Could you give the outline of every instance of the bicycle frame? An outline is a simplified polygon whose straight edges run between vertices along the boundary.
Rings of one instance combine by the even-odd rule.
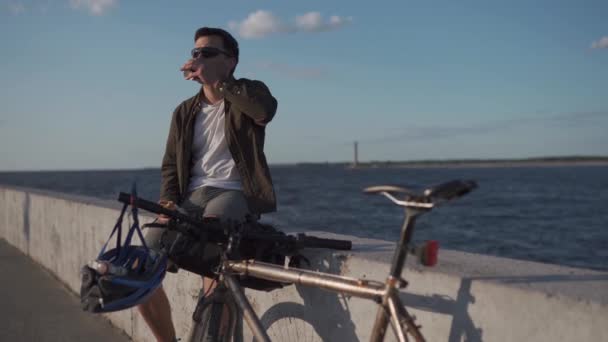
[[[276,265],[251,260],[239,261],[233,261],[227,260],[223,262],[222,273],[223,280],[232,294],[246,321],[257,340],[266,342],[270,340],[265,330],[246,297],[241,286],[231,273],[243,274],[257,278],[318,288],[362,298],[371,299],[379,305],[370,341],[383,341],[389,321],[392,326],[399,341],[403,342],[407,341],[406,333],[410,334],[418,342],[426,341],[418,328],[400,300],[398,289],[404,287],[408,284],[401,278],[402,270],[405,263],[408,249],[413,234],[416,217],[427,211],[432,207],[420,208],[405,207],[406,216],[402,229],[400,239],[397,244],[392,261],[389,275],[384,284],[372,281],[294,268],[286,268]]]

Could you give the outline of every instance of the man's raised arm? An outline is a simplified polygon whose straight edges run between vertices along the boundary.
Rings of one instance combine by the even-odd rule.
[[[277,100],[273,97],[268,88],[262,81],[243,79],[237,80],[231,79],[220,84],[220,90],[229,101],[246,115],[252,118],[256,124],[263,126],[272,120],[277,110]]]

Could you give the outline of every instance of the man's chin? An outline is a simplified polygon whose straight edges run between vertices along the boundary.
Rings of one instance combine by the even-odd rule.
[[[213,87],[214,85],[218,83],[218,81],[210,80],[212,81],[207,81],[201,77],[197,77],[192,80],[198,82],[199,84],[205,86],[203,85],[208,85]]]

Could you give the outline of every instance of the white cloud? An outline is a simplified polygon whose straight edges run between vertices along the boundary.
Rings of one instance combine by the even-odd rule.
[[[592,43],[591,46],[592,49],[608,49],[608,36],[605,36],[599,39],[599,40]]]
[[[296,27],[305,31],[314,31],[323,25],[321,14],[318,12],[310,12],[300,16],[295,17]]]
[[[239,35],[244,38],[260,38],[279,33],[304,32],[316,32],[327,31],[337,29],[352,22],[352,17],[347,17],[331,16],[328,20],[324,20],[322,16],[319,12],[309,12],[302,15],[296,16],[293,23],[285,23],[269,11],[259,10],[248,15],[242,22],[234,21],[229,21],[229,28],[238,32]]]
[[[23,3],[19,2],[12,2],[8,3],[8,8],[11,14],[14,15],[18,15],[25,12],[25,7]]]
[[[77,9],[84,8],[94,15],[102,15],[108,10],[113,7],[114,7],[118,4],[118,0],[70,0],[70,5],[71,3],[72,8]]]
[[[336,29],[341,27],[352,22],[352,17],[347,17],[347,18],[336,16],[331,16],[328,21],[324,22],[322,17],[319,12],[310,12],[303,15],[296,17],[296,27],[303,31],[313,32],[326,31]]]
[[[238,31],[240,36],[247,38],[260,38],[272,34],[280,32],[286,29],[278,18],[274,16],[270,11],[259,10],[248,15],[248,17],[240,23],[233,21],[229,22],[229,28]]]

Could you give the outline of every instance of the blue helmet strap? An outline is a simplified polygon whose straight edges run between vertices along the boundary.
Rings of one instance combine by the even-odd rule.
[[[133,219],[133,223],[128,232],[124,243],[121,247],[122,235],[122,223],[124,215],[129,204],[127,203],[124,204],[118,219],[108,239],[102,248],[98,256],[99,260],[105,252],[107,245],[114,235],[117,234],[116,248],[117,252],[117,257],[116,262],[121,265],[128,256],[127,253],[128,248],[131,244],[132,236],[136,230],[146,252],[150,251],[145,241],[139,225],[138,211],[134,201],[132,200],[131,203],[131,210]],[[133,184],[132,193],[132,199],[133,199],[137,198],[135,184]]]
[[[132,227],[131,229],[135,228],[142,244],[147,253],[149,250],[143,236],[143,234],[139,225],[138,212],[137,205],[136,207],[133,203],[132,206],[132,214],[134,222]],[[131,231],[128,233],[132,235]],[[135,194],[135,190],[133,190],[134,192]],[[129,242],[130,244],[130,239]]]
[[[124,204],[118,219],[107,241],[106,242],[103,246],[98,256],[98,259],[102,258],[101,257],[105,252],[107,245],[115,233],[118,233],[117,237],[117,241],[116,250],[120,251],[121,249],[121,240],[122,222],[124,215],[125,212],[128,205],[129,204]]]
[[[138,212],[137,207],[135,204],[135,200],[137,197],[136,187],[134,182],[132,189],[131,200],[131,207],[133,222],[128,232],[124,243],[124,247],[130,246],[133,234],[136,231],[144,248],[147,254],[149,250],[145,241],[143,235],[139,226]],[[128,257],[126,248],[124,248],[119,251],[118,261],[121,263]]]

